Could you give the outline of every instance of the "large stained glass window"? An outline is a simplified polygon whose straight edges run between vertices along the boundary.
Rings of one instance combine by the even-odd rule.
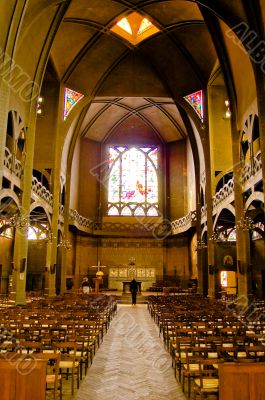
[[[154,147],[133,147],[129,148],[125,146],[114,146],[109,149],[109,169],[108,192],[108,215],[139,216],[158,216],[158,190],[157,167],[158,162],[157,155],[158,149]]]
[[[64,99],[64,120],[66,119],[73,108],[84,96],[84,95],[73,90],[68,88],[65,88]]]

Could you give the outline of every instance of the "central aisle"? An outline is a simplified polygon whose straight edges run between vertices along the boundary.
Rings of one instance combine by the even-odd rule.
[[[78,400],[175,400],[184,400],[185,398],[174,377],[173,370],[171,366],[171,358],[168,353],[164,350],[162,341],[159,337],[158,329],[148,313],[146,304],[140,305],[134,307],[130,305],[119,305],[117,314],[113,320],[110,328],[102,344],[97,352],[92,365],[82,382],[76,398]]]

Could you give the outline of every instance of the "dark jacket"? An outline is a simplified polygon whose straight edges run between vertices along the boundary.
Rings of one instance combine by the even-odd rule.
[[[133,279],[130,284],[130,291],[133,292],[133,291],[137,292],[138,288],[138,285],[135,279]]]

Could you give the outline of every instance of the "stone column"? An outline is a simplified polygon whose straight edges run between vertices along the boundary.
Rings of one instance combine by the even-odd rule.
[[[209,128],[207,107],[205,107],[205,123],[201,135],[204,152],[205,164],[205,175],[206,179],[205,194],[205,199],[207,206],[207,243],[208,248],[207,261],[208,262],[207,269],[208,279],[208,297],[215,297],[215,282],[214,275],[209,273],[209,265],[214,267],[215,263],[215,250],[214,245],[209,239],[213,232],[212,204],[212,187],[211,166],[210,145],[210,141]]]
[[[243,306],[247,301],[249,288],[248,287],[248,267],[250,263],[250,247],[249,232],[247,232],[237,228],[237,240],[236,244],[237,252],[237,263],[238,285],[238,296],[241,298]],[[241,177],[241,171],[242,171],[240,159],[240,155],[239,136],[238,132],[236,128],[236,118],[234,117],[231,122],[232,132],[232,144],[233,162],[234,184],[234,198],[235,210],[236,224],[244,215],[244,204],[242,192]]]
[[[61,204],[60,205],[61,176],[61,167],[62,153],[64,141],[63,126],[63,120],[62,120],[64,101],[64,88],[61,84],[58,88],[58,96],[55,102],[55,106],[57,106],[57,112],[51,124],[47,126],[47,129],[52,129],[54,132],[54,138],[53,147],[54,155],[53,157],[54,161],[52,177],[53,210],[51,222],[51,243],[47,246],[46,265],[48,270],[46,292],[50,296],[54,296],[56,293],[56,270],[58,267],[57,252],[58,254],[58,229],[59,225]],[[66,283],[64,278],[63,288],[60,288],[63,293],[66,289]],[[62,259],[64,259],[65,250],[63,249]]]
[[[31,105],[31,109],[29,113],[28,128],[26,139],[27,156],[25,161],[24,170],[23,183],[22,206],[21,208],[23,216],[24,214],[29,221],[29,216],[31,200],[31,192],[32,176],[33,162],[35,138],[36,114],[36,107],[34,99]],[[27,229],[16,229],[15,239],[14,254],[15,278],[16,296],[15,300],[17,304],[24,304],[26,301],[26,282],[27,260],[28,245],[27,236]],[[24,272],[19,273],[23,265]]]

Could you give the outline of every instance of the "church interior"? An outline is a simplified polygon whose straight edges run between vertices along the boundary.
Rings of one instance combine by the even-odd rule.
[[[179,395],[153,394],[155,400],[190,398],[190,383],[198,376],[182,367],[185,363],[177,353],[178,339],[172,325],[181,319],[176,310],[185,310],[194,317],[192,329],[200,339],[198,305],[209,312],[208,332],[221,331],[219,324],[210,327],[210,321],[225,320],[226,335],[235,328],[239,341],[250,329],[256,340],[244,342],[242,352],[248,361],[265,361],[265,345],[262,340],[265,290],[265,224],[264,215],[265,146],[265,2],[260,0],[2,0],[0,7],[0,142],[0,295],[1,333],[17,313],[42,305],[50,319],[56,318],[51,309],[62,314],[71,308],[80,319],[80,304],[87,313],[93,338],[91,346],[77,373],[74,368],[70,386],[82,373],[83,364],[86,372],[117,310],[117,301],[130,302],[130,282],[134,277],[139,284],[138,305],[132,312],[135,319],[141,310],[157,325],[180,384]],[[203,388],[193,384],[194,398],[216,398],[216,390],[203,392]],[[9,332],[19,332],[26,340],[27,323],[22,330],[21,325],[9,326]],[[219,393],[220,400],[252,399],[243,395],[238,396]],[[57,392],[59,372],[56,379],[52,398],[68,399],[64,392]],[[88,296],[82,293],[84,278],[89,282]],[[104,395],[96,393],[85,399],[104,400]],[[127,399],[140,400],[145,396],[136,393]],[[71,386],[69,400],[76,393],[76,387]],[[237,318],[227,322],[232,309]],[[262,400],[264,395],[259,392],[253,400]],[[58,323],[54,331],[61,337]],[[147,302],[149,314],[143,308]],[[225,352],[215,352],[222,358]],[[28,394],[27,400],[37,400]],[[254,346],[251,352],[246,346]]]

